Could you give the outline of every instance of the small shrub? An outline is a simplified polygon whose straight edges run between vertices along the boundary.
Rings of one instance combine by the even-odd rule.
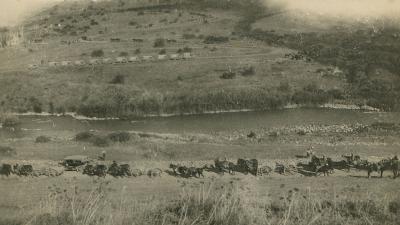
[[[194,34],[183,34],[182,38],[183,36],[183,39],[195,39],[196,37],[196,35]]]
[[[65,114],[66,111],[64,107],[63,106],[59,106],[55,109],[56,113],[61,114]]]
[[[134,21],[130,21],[129,24],[130,26],[134,26],[138,25],[138,23]]]
[[[16,154],[16,150],[13,148],[6,146],[0,146],[0,155],[3,156],[12,156]]]
[[[130,134],[127,132],[115,132],[110,134],[109,133],[108,137],[111,141],[116,142],[126,142],[130,140]]]
[[[229,38],[228,37],[218,36],[208,36],[204,39],[204,43],[207,44],[218,44],[225,43],[229,41]]]
[[[159,48],[165,47],[165,39],[161,38],[159,38],[155,40],[153,47],[158,48]]]
[[[125,76],[118,74],[120,75],[116,75],[113,79],[113,80],[109,82],[112,84],[124,84],[125,82]]]
[[[186,53],[191,53],[192,51],[192,49],[186,46],[187,47],[184,47],[182,51]]]
[[[255,70],[254,67],[251,66],[251,67],[246,68],[241,71],[241,75],[244,76],[251,76],[255,74]]]
[[[51,138],[46,136],[40,136],[36,138],[35,142],[38,143],[46,143],[51,141]]]
[[[225,72],[219,77],[222,79],[231,79],[235,78],[236,74],[233,72],[227,71],[229,72]]]
[[[49,110],[48,110],[50,114],[54,114],[55,110],[53,102],[49,102]]]
[[[392,201],[390,202],[389,203],[389,212],[394,213],[392,214],[396,214],[400,213],[400,202],[398,201]]]
[[[129,55],[128,52],[120,52],[119,56],[121,57],[125,57]]]
[[[134,54],[136,54],[136,55],[141,53],[141,50],[139,48],[135,50]]]
[[[91,56],[92,57],[103,57],[104,55],[104,54],[103,50],[99,49],[100,50],[96,50],[92,51]]]
[[[86,131],[82,132],[81,132],[76,135],[75,138],[76,141],[90,141],[90,139],[94,137],[94,134],[90,132]]]
[[[91,143],[92,142],[94,146],[101,147],[107,147],[109,146],[109,142],[107,138],[108,137],[102,137],[98,136],[93,138],[92,139]]]
[[[18,117],[14,115],[9,115],[8,114],[0,116],[0,121],[3,127],[13,127],[17,126],[20,122]]]
[[[30,103],[32,107],[32,110],[36,113],[42,113],[42,104],[37,98],[33,97],[32,96],[29,100]]]
[[[165,55],[166,53],[166,49],[163,49],[159,51],[160,56],[161,55]]]

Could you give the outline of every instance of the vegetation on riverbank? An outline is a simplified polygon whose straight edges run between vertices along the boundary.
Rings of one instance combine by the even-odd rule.
[[[279,200],[266,197],[256,198],[255,194],[245,190],[234,184],[220,184],[208,182],[197,187],[183,188],[180,195],[171,200],[160,198],[156,201],[138,200],[129,201],[124,199],[125,190],[121,190],[121,196],[114,199],[110,198],[106,183],[100,183],[88,193],[85,193],[76,186],[72,192],[63,191],[56,187],[49,188],[49,196],[23,218],[4,220],[0,220],[0,224],[22,225],[26,224],[39,225],[87,225],[91,224],[106,225],[110,224],[119,225],[133,224],[150,225],[162,224],[167,225],[188,225],[193,224],[204,225],[208,224],[221,225],[280,224],[294,225],[301,224],[319,224],[323,225],[338,224],[371,224],[394,225],[399,219],[400,206],[398,199],[382,198],[373,197],[366,192],[362,198],[348,195],[333,195],[321,197],[310,190],[300,190],[296,188],[288,190]]]

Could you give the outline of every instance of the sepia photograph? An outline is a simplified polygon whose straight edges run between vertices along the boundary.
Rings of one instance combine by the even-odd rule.
[[[400,225],[400,0],[0,0],[0,225]]]

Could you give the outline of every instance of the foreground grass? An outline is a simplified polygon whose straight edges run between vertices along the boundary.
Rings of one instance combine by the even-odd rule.
[[[127,201],[125,189],[121,190],[119,197],[110,198],[107,192],[107,183],[101,183],[87,193],[82,192],[75,186],[71,192],[55,188],[49,190],[49,194],[34,210],[27,212],[25,218],[5,221],[0,220],[0,224],[63,225],[78,225],[95,224],[102,225],[111,224],[115,225],[136,224],[175,224],[179,225],[208,224],[219,225],[276,224],[395,224],[399,220],[400,204],[399,199],[378,198],[366,193],[360,198],[333,193],[327,197],[319,197],[310,189],[302,191],[296,188],[289,190],[278,200],[273,200],[267,197],[259,198],[254,192],[233,183],[221,185],[215,182],[203,183],[196,187],[183,187],[180,195],[171,201],[167,199],[157,198]]]

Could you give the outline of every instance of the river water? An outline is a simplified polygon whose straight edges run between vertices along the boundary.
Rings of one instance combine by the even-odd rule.
[[[26,116],[20,117],[21,123],[17,129],[13,131],[5,128],[0,129],[0,137],[5,138],[16,138],[25,136],[36,131],[68,131],[77,132],[90,130],[109,131],[136,131],[166,133],[209,133],[221,131],[232,131],[242,129],[250,129],[274,127],[293,125],[320,124],[349,124],[358,123],[369,124],[375,122],[391,122],[400,123],[400,112],[366,112],[354,110],[322,109],[288,109],[283,110],[256,112],[245,112],[197,115],[145,118],[132,121],[124,120],[89,121],[85,120],[78,120],[67,116],[63,117],[51,116]]]

